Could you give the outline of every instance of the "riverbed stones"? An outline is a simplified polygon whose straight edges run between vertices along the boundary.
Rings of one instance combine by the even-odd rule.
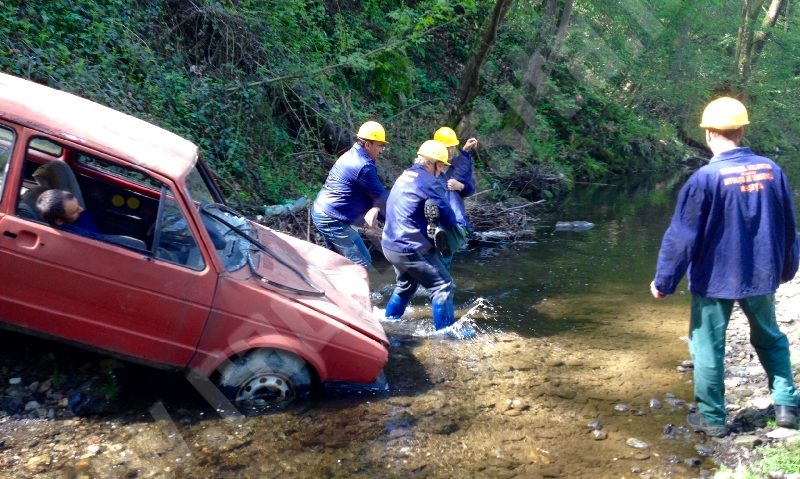
[[[713,455],[715,451],[714,447],[708,444],[696,444],[694,447],[695,451],[702,457],[708,457]]]
[[[762,440],[758,436],[754,435],[741,435],[736,437],[735,437],[733,442],[736,447],[740,447],[745,448],[749,450],[753,450],[757,446],[762,445]]]
[[[761,410],[766,410],[771,406],[772,402],[771,398],[767,397],[758,397],[752,398],[749,402],[752,407]]]
[[[32,457],[26,461],[25,466],[30,472],[37,474],[42,474],[48,470],[52,459],[50,455],[46,454],[40,454]]]
[[[766,437],[773,439],[786,439],[798,436],[800,436],[800,431],[795,430],[781,427],[779,427],[767,433]]]
[[[642,450],[649,449],[650,446],[645,442],[637,438],[631,437],[626,440],[626,444],[630,447]]]

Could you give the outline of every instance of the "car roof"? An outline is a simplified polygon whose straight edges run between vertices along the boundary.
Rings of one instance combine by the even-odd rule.
[[[172,178],[182,177],[196,164],[199,150],[195,144],[173,133],[134,117],[80,97],[7,74],[0,73],[0,117],[59,138],[78,143]]]

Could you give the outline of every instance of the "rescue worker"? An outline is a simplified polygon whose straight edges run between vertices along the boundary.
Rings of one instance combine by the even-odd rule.
[[[434,231],[431,236],[442,254],[445,265],[450,268],[454,254],[463,247],[467,242],[472,230],[468,220],[464,202],[464,198],[468,197],[475,193],[476,189],[471,152],[479,144],[475,138],[468,138],[461,150],[457,149],[460,142],[454,130],[448,127],[441,127],[435,133],[433,139],[442,143],[448,148],[448,155],[451,165],[442,177],[445,183],[449,203],[455,214],[458,227],[444,235],[441,231]]]
[[[356,141],[352,148],[340,156],[330,171],[324,184],[314,202],[311,215],[313,223],[324,239],[327,246],[354,262],[368,269],[371,264],[371,255],[362,238],[352,226],[361,226],[376,227],[381,213],[385,208],[388,192],[380,180],[375,162],[387,144],[384,127],[375,121],[367,121],[358,129]]]
[[[693,430],[720,437],[728,433],[724,395],[724,368],[725,334],[734,303],[738,302],[750,322],[751,341],[767,374],[778,426],[795,428],[798,400],[797,391],[793,382],[788,340],[776,324],[774,294],[779,285],[792,279],[798,270],[798,245],[791,188],[781,168],[768,158],[757,156],[748,148],[739,146],[749,121],[745,106],[735,98],[723,97],[710,102],[704,110],[700,126],[705,129],[705,140],[713,155],[709,163],[693,174],[681,190],[671,223],[662,240],[655,277],[650,286],[652,295],[658,300],[672,294],[688,269],[689,289],[692,294],[689,347],[694,366],[694,393],[699,412],[687,415],[687,422]]]
[[[446,231],[457,227],[456,217],[448,202],[444,184],[439,178],[450,164],[446,146],[436,140],[427,140],[419,147],[414,164],[400,175],[392,188],[387,202],[386,219],[382,236],[382,245],[384,256],[393,266],[396,274],[397,284],[386,306],[385,315],[386,319],[400,319],[420,284],[426,288],[430,295],[434,328],[440,332],[455,323],[454,307],[453,303],[455,288],[452,278],[442,260],[442,256],[434,246],[426,233],[427,223],[424,210],[426,203],[435,205],[438,209],[438,222]],[[475,335],[472,331],[455,338]]]

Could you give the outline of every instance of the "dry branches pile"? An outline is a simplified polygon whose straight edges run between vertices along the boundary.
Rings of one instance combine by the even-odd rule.
[[[504,202],[468,200],[466,204],[466,210],[474,231],[473,239],[482,242],[515,242],[529,240],[535,235],[534,225],[539,219],[537,214],[542,208],[544,200],[533,202],[518,202],[510,201]],[[318,244],[324,243],[311,222],[309,208],[304,208],[297,211],[278,215],[258,217],[259,222],[272,229]],[[359,229],[362,235],[374,249],[380,250],[380,230],[369,230]]]
[[[531,239],[535,235],[534,225],[538,220],[537,212],[541,207],[543,200],[533,202],[489,202],[467,201],[466,206],[467,215],[474,231],[474,239],[485,242],[513,242]]]

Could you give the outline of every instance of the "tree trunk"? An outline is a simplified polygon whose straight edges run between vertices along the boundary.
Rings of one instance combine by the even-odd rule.
[[[530,58],[524,79],[529,103],[527,107],[535,109],[536,105],[544,92],[544,86],[554,67],[553,58],[557,56],[561,46],[566,36],[574,0],[547,0],[545,4],[541,23],[536,42],[536,47]]]
[[[768,11],[762,23],[761,30],[755,34],[751,41],[750,50],[750,61],[746,63],[742,73],[743,79],[745,83],[748,81],[753,68],[771,35],[772,29],[775,25],[782,9],[784,5],[788,0],[772,0]]]
[[[772,29],[776,23],[782,9],[788,0],[772,0],[765,16],[761,23],[761,28],[757,33],[755,27],[759,16],[767,0],[743,0],[742,9],[742,17],[737,38],[735,58],[735,66],[742,88],[748,82],[752,69],[770,37]]]
[[[487,20],[479,39],[462,74],[457,103],[452,106],[445,123],[456,127],[469,112],[472,103],[479,92],[480,73],[494,43],[498,30],[514,0],[496,0],[491,16]]]

